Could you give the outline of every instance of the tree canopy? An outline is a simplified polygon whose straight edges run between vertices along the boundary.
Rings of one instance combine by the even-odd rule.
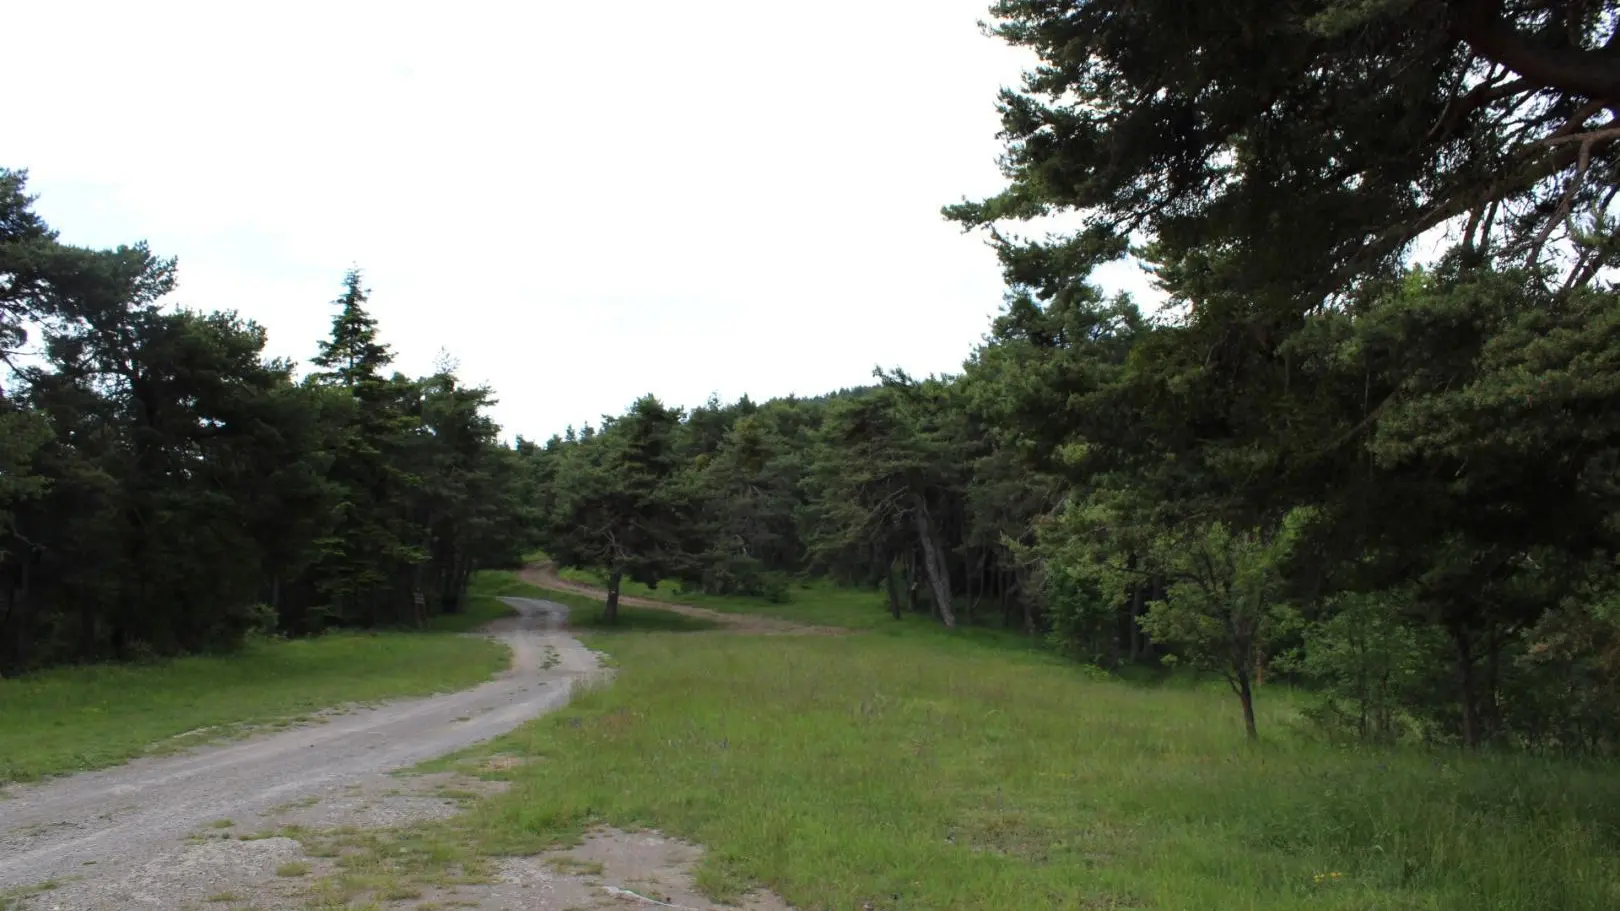
[[[532,534],[517,500],[518,462],[487,416],[489,390],[466,387],[449,371],[417,380],[383,372],[391,356],[377,338],[358,271],[348,275],[331,336],[319,345],[311,375],[299,381],[292,363],[266,358],[264,329],[227,311],[199,312],[165,306],[177,267],[139,245],[94,251],[63,245],[32,210],[24,172],[0,171],[0,336],[12,375],[0,391],[0,673],[13,674],[53,663],[231,648],[250,632],[312,633],[333,625],[417,625],[433,612],[458,610],[473,569],[515,563]]]
[[[1085,280],[1095,264],[1119,256],[1136,235],[1150,239],[1156,261],[1202,271],[1253,305],[1307,310],[1350,294],[1362,281],[1398,270],[1414,243],[1433,230],[1449,226],[1454,243],[1500,267],[1517,266],[1567,287],[1588,283],[1614,260],[1613,193],[1620,80],[1612,55],[1619,7],[1613,3],[1558,0],[1315,0],[1311,2],[1119,3],[1108,0],[1002,0],[993,7],[995,34],[1040,58],[1021,86],[1000,96],[1009,188],[988,199],[950,207],[949,215],[967,225],[991,225],[1063,211],[1083,212],[1087,229],[1053,241],[1026,242],[997,235],[1011,281],[1052,292],[1065,283]]]

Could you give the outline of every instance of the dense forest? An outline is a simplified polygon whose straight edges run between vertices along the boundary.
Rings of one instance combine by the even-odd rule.
[[[0,170],[0,349],[11,379],[0,391],[0,672],[10,675],[52,663],[157,656],[230,647],[254,630],[306,635],[333,626],[415,625],[431,613],[457,610],[474,569],[517,560],[531,522],[516,496],[519,461],[486,414],[491,392],[461,383],[448,362],[432,376],[413,379],[388,370],[393,355],[379,340],[358,271],[347,275],[328,338],[316,345],[309,373],[295,380],[295,365],[264,357],[264,330],[228,312],[200,313],[162,305],[175,280],[175,264],[140,246],[95,251],[65,245],[33,212],[22,172]]]
[[[0,413],[0,669],[223,646],[260,627],[305,634],[330,625],[409,624],[456,605],[470,572],[541,546],[559,564],[602,570],[615,598],[622,579],[791,601],[794,579],[814,574],[880,591],[891,613],[1022,629],[1076,659],[1109,667],[1180,664],[1225,678],[1251,734],[1263,683],[1288,679],[1322,695],[1313,719],[1327,736],[1602,754],[1620,748],[1620,299],[1615,290],[1620,153],[1619,4],[1488,0],[1206,4],[1001,1],[992,30],[1041,61],[1001,102],[1006,190],[943,210],[995,246],[1008,290],[1004,308],[958,375],[922,378],[883,369],[872,385],[818,398],[673,407],[650,395],[578,432],[504,447],[483,411],[491,393],[461,385],[449,368],[421,380],[391,374],[355,274],[306,377],[262,356],[263,332],[231,316],[161,310],[174,267],[141,247],[94,252],[62,246],[31,213],[20,173],[6,172],[0,208],[0,348],[39,333],[43,356],[14,366]],[[1094,270],[1129,255],[1146,265],[1167,302],[1154,309],[1097,287]],[[1078,217],[1078,230],[1023,236],[1057,214]]]

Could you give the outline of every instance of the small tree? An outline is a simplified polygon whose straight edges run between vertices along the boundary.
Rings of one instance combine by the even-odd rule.
[[[1392,590],[1373,593],[1343,592],[1327,600],[1327,616],[1305,630],[1303,653],[1296,665],[1324,691],[1322,704],[1314,713],[1315,720],[1333,732],[1350,732],[1363,741],[1394,742],[1400,734],[1401,708],[1419,685],[1425,658],[1445,645],[1432,642],[1438,631],[1414,623],[1410,592]]]
[[[1305,510],[1295,510],[1274,529],[1238,531],[1220,522],[1199,523],[1163,533],[1153,539],[1147,559],[1167,582],[1165,599],[1152,604],[1138,622],[1151,637],[1170,646],[1175,654],[1197,668],[1222,674],[1241,702],[1246,734],[1251,740],[1258,737],[1253,704],[1253,689],[1258,662],[1267,649],[1300,624],[1300,614],[1283,599],[1284,576],[1280,571],[1309,516]]]

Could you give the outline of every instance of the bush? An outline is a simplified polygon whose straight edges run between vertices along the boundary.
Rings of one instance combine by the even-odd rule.
[[[1295,664],[1299,670],[1323,689],[1322,703],[1304,713],[1330,736],[1391,743],[1416,729],[1407,709],[1418,699],[1427,649],[1419,637],[1433,638],[1431,629],[1418,630],[1406,621],[1399,595],[1342,594],[1328,601],[1331,617],[1308,626],[1302,656]]]

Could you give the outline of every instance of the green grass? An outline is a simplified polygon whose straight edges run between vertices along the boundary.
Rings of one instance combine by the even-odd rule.
[[[59,880],[51,879],[29,886],[0,890],[0,911],[20,911],[21,903],[28,898],[34,897],[58,888],[61,884]]]
[[[392,632],[331,634],[317,639],[253,643],[232,655],[191,657],[155,664],[100,665],[62,668],[0,683],[0,783],[109,766],[151,751],[184,747],[263,724],[307,720],[308,714],[347,703],[420,695],[469,687],[488,678],[508,662],[508,649],[492,640],[475,637]]]
[[[487,747],[537,759],[508,770],[512,790],[479,803],[458,822],[460,843],[486,851],[530,851],[596,824],[655,827],[707,846],[699,883],[721,898],[760,883],[801,908],[1126,909],[1540,909],[1570,911],[1620,908],[1620,778],[1613,771],[1527,758],[1342,750],[1294,734],[1294,697],[1272,686],[1259,693],[1262,745],[1245,744],[1233,698],[1219,688],[1195,685],[1144,687],[1102,678],[1052,659],[944,637],[861,634],[843,637],[653,636],[587,637],[621,666],[615,682]]]

